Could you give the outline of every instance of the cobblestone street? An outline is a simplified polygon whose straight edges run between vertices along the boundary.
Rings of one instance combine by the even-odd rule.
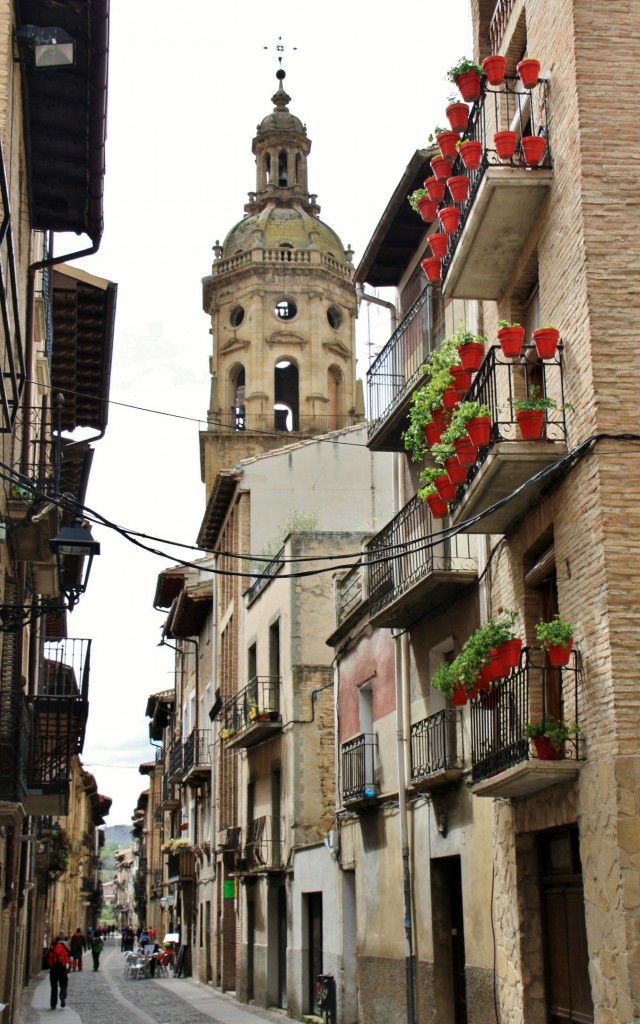
[[[124,977],[123,960],[119,938],[107,940],[98,972],[93,972],[90,954],[84,956],[83,972],[70,973],[66,1008],[51,1012],[49,975],[44,970],[25,990],[21,1024],[51,1024],[52,1014],[65,1014],[66,1024],[120,1024],[124,1019],[129,1024],[243,1024],[254,1024],[258,1021],[284,1022],[289,1019],[284,1012],[269,1012],[239,1005],[232,996],[223,995],[190,979],[173,978],[135,980]]]

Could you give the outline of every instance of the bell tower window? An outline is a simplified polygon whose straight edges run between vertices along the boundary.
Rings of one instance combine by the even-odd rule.
[[[280,152],[278,156],[278,185],[285,188],[288,184],[287,156],[286,152]]]
[[[275,365],[274,378],[274,417],[276,430],[299,430],[299,378],[297,366],[287,360],[281,360]]]
[[[297,315],[297,306],[292,300],[284,299],[277,303],[274,309],[274,312],[277,317],[282,320],[291,320]]]
[[[270,181],[271,167],[270,153],[266,153],[264,157],[264,162],[263,164],[265,180],[265,184],[268,185]]]

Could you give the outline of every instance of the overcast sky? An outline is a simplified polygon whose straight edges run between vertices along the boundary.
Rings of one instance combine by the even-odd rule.
[[[187,0],[178,6],[162,0],[111,0],[109,103],[104,237],[99,253],[76,264],[118,284],[118,292],[109,420],[106,437],[97,443],[87,503],[112,522],[162,538],[194,544],[204,510],[204,488],[200,480],[198,430],[204,426],[209,397],[210,324],[202,310],[201,279],[211,272],[212,248],[242,216],[248,192],[256,186],[251,142],[258,122],[271,111],[276,82],[278,36],[282,36],[290,109],[306,124],[312,147],[309,162],[309,188],[318,194],[322,217],[355,252],[356,265],[412,153],[423,146],[436,123],[443,124],[449,86],[445,71],[463,55],[471,55],[469,0],[398,0],[386,11],[358,0],[325,0],[323,4],[288,3],[274,21],[274,6],[249,0],[234,4]],[[100,790],[115,801],[107,824],[128,824],[139,794],[147,785],[137,766],[153,757],[144,710],[148,694],[172,685],[172,651],[157,648],[164,616],[152,608],[157,574],[174,560],[176,551],[166,546],[166,559],[140,551],[110,529],[94,528],[103,552],[94,564],[88,592],[69,618],[69,636],[93,637],[89,723],[82,761],[96,776]],[[360,309],[358,376],[366,376],[368,309]],[[77,240],[58,236],[56,253],[77,249]]]

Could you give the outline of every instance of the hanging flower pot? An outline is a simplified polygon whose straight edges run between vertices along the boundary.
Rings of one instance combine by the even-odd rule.
[[[544,427],[545,415],[544,410],[515,411],[515,417],[519,427],[522,438],[528,440],[532,440],[541,439]]]
[[[532,58],[526,58],[516,64],[516,69],[524,87],[529,90],[535,87],[538,83],[540,68],[540,62]]]
[[[513,158],[517,142],[517,132],[509,130],[495,132],[493,137],[495,149],[500,160],[509,160]]]
[[[440,442],[442,434],[448,425],[448,417],[444,410],[437,410],[432,412],[432,420],[423,428],[423,432],[429,448]]]
[[[446,389],[443,395],[443,399],[442,399],[444,408],[448,410],[454,410],[460,403],[461,393],[457,391],[453,385]]]
[[[452,706],[463,706],[466,704],[468,695],[464,686],[459,684],[454,687],[451,700]]]
[[[498,707],[499,701],[499,690],[496,688],[491,688],[489,691],[482,694],[480,699],[482,708],[488,710],[492,710]]]
[[[505,327],[498,330],[497,334],[501,347],[503,355],[507,358],[512,359],[520,357],[525,337],[525,329],[517,326]]]
[[[475,71],[467,71],[456,78],[455,83],[459,90],[463,100],[468,103],[476,101],[480,97],[481,87],[481,78],[479,73]]]
[[[562,748],[556,748],[550,739],[545,736],[537,736],[532,739],[537,755],[540,760],[559,760],[563,759],[564,755]]]
[[[455,439],[454,446],[457,457],[460,463],[465,466],[470,466],[475,464],[477,457],[477,450],[468,437]]]
[[[441,258],[433,256],[435,257],[428,257],[421,261],[421,265],[428,279],[432,283],[438,283],[441,279]]]
[[[469,109],[465,103],[459,102],[455,102],[448,105],[445,112],[447,118],[450,124],[451,130],[457,133],[464,133],[467,129],[468,125]]]
[[[437,134],[436,140],[442,156],[447,159],[455,160],[457,153],[457,144],[459,140],[458,132],[446,130]]]
[[[466,427],[467,433],[472,443],[478,448],[489,445],[490,437],[491,421],[490,417],[476,417],[466,422]]]
[[[437,213],[437,205],[427,196],[420,199],[417,202],[418,209],[421,217],[425,223],[430,223],[435,220]]]
[[[447,255],[448,241],[448,235],[441,233],[438,233],[428,236],[428,242],[432,252],[435,257],[442,258]]]
[[[533,333],[533,340],[540,359],[545,360],[554,358],[556,353],[559,340],[559,331],[551,327],[537,329]]]
[[[454,206],[449,206],[443,208],[438,211],[438,216],[443,229],[448,234],[455,234],[459,224],[461,214],[459,209]]]
[[[460,143],[459,152],[462,160],[466,168],[471,171],[476,170],[480,165],[482,157],[482,142],[475,140],[468,140]]]
[[[444,198],[446,185],[444,181],[433,176],[426,179],[424,183],[425,190],[428,192],[429,199],[435,203],[441,202]]]
[[[498,655],[501,662],[504,675],[508,675],[511,670],[519,666],[522,643],[521,638],[514,638],[504,642],[498,649]]]
[[[462,366],[467,370],[473,372],[477,372],[481,365],[484,357],[484,346],[478,342],[468,342],[458,347],[458,354],[460,358]]]
[[[453,163],[454,160],[436,156],[431,158],[431,168],[435,176],[438,180],[445,181],[451,174]]]
[[[469,389],[471,385],[471,372],[462,366],[456,366],[458,365],[450,367],[450,372],[454,380],[454,386],[456,391],[466,393]]]
[[[469,178],[465,175],[459,175],[448,178],[446,183],[452,198],[455,203],[462,203],[466,201],[469,190]]]
[[[448,513],[448,503],[442,499],[438,493],[434,493],[427,496],[426,500],[433,518],[444,518]]]
[[[504,83],[504,78],[506,69],[507,61],[506,57],[499,55],[492,55],[485,58],[481,64],[487,77],[488,84],[494,87],[498,87]]]
[[[467,477],[467,467],[461,464],[456,456],[445,460],[444,466],[448,477],[452,485],[456,487],[465,484]]]
[[[437,478],[434,482],[440,496],[443,501],[453,501],[456,496],[456,487],[451,482],[445,472],[443,475]]]
[[[554,667],[561,667],[566,666],[569,662],[573,645],[573,638],[569,638],[566,647],[559,645],[550,645],[546,646],[546,650],[550,664]]]
[[[528,167],[534,167],[539,165],[542,159],[546,145],[546,140],[544,136],[523,136],[521,142],[525,163]]]

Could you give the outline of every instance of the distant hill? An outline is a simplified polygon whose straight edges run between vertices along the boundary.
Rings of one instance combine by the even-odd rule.
[[[104,829],[105,835],[105,846],[110,846],[115,848],[131,846],[132,842],[131,831],[131,826],[123,825],[108,826]]]

